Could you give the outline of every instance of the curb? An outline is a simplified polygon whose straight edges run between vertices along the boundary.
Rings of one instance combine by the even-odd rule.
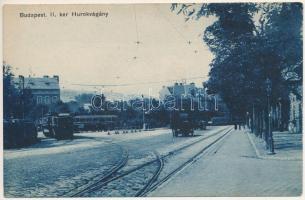
[[[290,161],[301,161],[303,160],[298,158],[284,157],[273,157],[265,156],[261,155],[255,144],[255,143],[251,137],[248,131],[246,131],[248,138],[249,139],[251,144],[255,151],[256,155],[259,159],[271,160],[275,160]]]

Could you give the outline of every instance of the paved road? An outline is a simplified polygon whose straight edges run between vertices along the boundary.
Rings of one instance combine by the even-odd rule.
[[[150,196],[299,196],[302,192],[302,161],[283,161],[258,159],[252,147],[246,134],[241,131],[233,131],[225,140],[223,144],[218,151],[212,155],[202,158],[189,167],[185,169],[182,173],[175,177],[165,185],[154,191]]]
[[[49,148],[45,149],[47,152],[31,155],[31,151],[24,155],[20,156],[13,155],[12,158],[8,156],[4,158],[4,182],[5,196],[10,197],[39,197],[48,196],[50,197],[63,195],[67,191],[87,181],[98,172],[100,173],[104,172],[119,161],[121,150],[118,146],[109,144],[101,144],[98,146],[93,148],[89,146],[85,148],[76,149],[69,151],[60,151],[53,153],[51,152],[55,149]]]
[[[135,163],[149,155],[152,151],[162,148],[169,148],[173,145],[199,139],[201,135],[209,134],[211,132],[223,129],[223,127],[214,127],[209,130],[197,132],[198,137],[180,137],[173,140],[171,131],[167,129],[115,135],[115,134],[108,135],[105,133],[88,133],[76,134],[76,139],[72,141],[58,141],[51,139],[45,139],[40,143],[31,147],[20,150],[8,150],[4,151],[4,189],[6,197],[51,197],[60,196],[64,194],[68,191],[87,182],[98,174],[105,173],[111,166],[116,164],[120,160],[122,153],[122,148],[129,150],[129,162]]]

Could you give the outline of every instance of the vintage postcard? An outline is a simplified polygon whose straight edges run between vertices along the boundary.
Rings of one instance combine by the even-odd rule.
[[[265,3],[261,2],[224,3],[197,3],[71,4],[6,4],[2,7],[3,19],[3,181],[2,195],[6,198],[81,197],[291,197],[301,198],[303,193],[303,145],[302,140],[303,90],[303,4],[299,2]]]

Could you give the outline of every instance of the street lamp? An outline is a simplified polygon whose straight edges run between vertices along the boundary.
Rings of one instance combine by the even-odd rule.
[[[269,150],[268,154],[270,155],[275,154],[274,152],[273,135],[271,127],[271,112],[270,103],[270,99],[272,88],[272,83],[270,79],[268,78],[267,78],[265,83],[266,85],[267,99],[268,109],[267,107],[268,111],[268,140]]]

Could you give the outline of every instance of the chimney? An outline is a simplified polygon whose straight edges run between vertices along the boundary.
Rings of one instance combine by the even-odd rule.
[[[59,76],[58,75],[54,75],[53,78],[54,78],[58,81],[56,82],[59,82]]]
[[[44,75],[43,78],[49,78],[49,76],[48,75]]]

